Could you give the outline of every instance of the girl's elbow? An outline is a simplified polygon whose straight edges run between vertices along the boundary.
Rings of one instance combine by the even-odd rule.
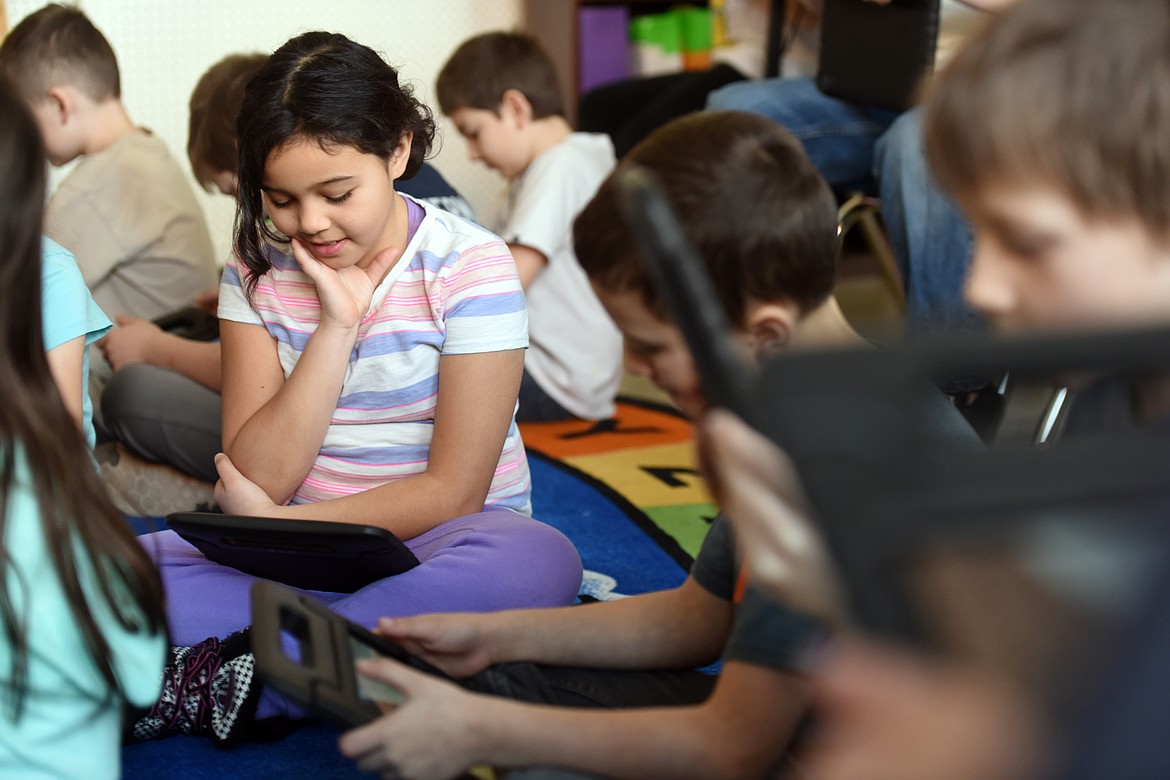
[[[483,511],[489,491],[487,486],[469,484],[464,480],[444,478],[434,474],[429,475],[436,483],[429,494],[439,499],[435,503],[437,513],[446,519],[451,519],[477,513]]]
[[[485,509],[486,495],[481,495],[473,493],[454,498],[451,502],[446,513],[450,518],[461,517],[481,512]]]

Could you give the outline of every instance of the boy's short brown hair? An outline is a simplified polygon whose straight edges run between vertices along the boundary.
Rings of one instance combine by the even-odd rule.
[[[729,111],[695,113],[663,125],[629,152],[617,169],[638,163],[655,175],[690,241],[706,265],[718,296],[732,324],[743,323],[748,302],[795,302],[803,315],[828,299],[834,287],[839,246],[835,197],[796,139],[777,123],[755,114]],[[607,178],[574,223],[573,236],[577,258],[595,286],[605,291],[638,293],[650,311],[665,322],[672,319],[653,284],[648,280],[630,232],[618,212],[616,173]]]
[[[998,14],[985,29],[971,38],[939,77],[925,108],[925,133],[928,158],[939,182],[961,202],[973,199],[988,182],[1054,187],[1070,199],[1088,218],[1138,218],[1154,235],[1170,235],[1170,5],[1166,0],[1127,0],[1117,3],[1094,0],[1028,0]]]
[[[189,124],[187,153],[196,180],[208,191],[213,190],[215,174],[224,171],[236,171],[238,167],[238,147],[236,133],[236,122],[245,89],[248,83],[268,59],[268,54],[232,54],[211,66],[200,78],[191,95],[189,103]]]
[[[441,111],[447,116],[461,108],[483,109],[498,113],[505,92],[512,88],[523,94],[531,105],[534,119],[564,115],[563,100],[554,65],[548,55],[533,37],[520,33],[492,32],[473,37],[461,44],[444,65],[437,78],[436,93]]]
[[[120,76],[116,57],[108,41],[78,7],[50,4],[29,15],[14,28],[0,45],[0,69],[18,89],[27,102],[38,102],[54,87],[68,84],[76,87],[96,102],[120,97]]]

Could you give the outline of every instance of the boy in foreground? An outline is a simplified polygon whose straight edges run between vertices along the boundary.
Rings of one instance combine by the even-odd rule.
[[[406,702],[374,723],[344,735],[340,748],[364,769],[421,778],[451,777],[481,762],[501,767],[552,766],[571,771],[622,777],[760,777],[778,767],[806,710],[805,682],[795,665],[804,648],[822,633],[821,623],[770,599],[742,582],[729,526],[717,518],[687,580],[677,589],[578,607],[483,614],[437,615],[382,621],[377,630],[457,677],[473,677],[473,687],[534,704],[471,693],[386,660],[360,666],[361,672],[403,690]],[[627,164],[641,164],[657,175],[689,238],[708,267],[738,339],[756,359],[784,350],[861,344],[832,298],[837,252],[835,199],[791,135],[772,123],[749,114],[711,113],[692,115],[661,128],[630,153]],[[683,337],[645,276],[631,237],[618,215],[616,184],[609,178],[573,227],[577,253],[604,305],[625,336],[627,368],[656,382],[689,417],[699,418],[708,407]],[[725,660],[718,678],[687,671],[721,657]]]

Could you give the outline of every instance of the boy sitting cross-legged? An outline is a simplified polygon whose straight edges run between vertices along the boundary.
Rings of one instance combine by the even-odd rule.
[[[202,210],[181,168],[163,141],[132,121],[122,100],[119,66],[110,43],[79,8],[51,3],[22,19],[0,43],[0,75],[7,77],[35,116],[50,163],[58,167],[77,161],[50,197],[45,212],[45,234],[71,252],[94,301],[110,319],[124,314],[151,319],[180,308],[214,281],[216,264],[210,236]],[[86,408],[100,441],[108,436],[101,417],[100,394],[112,371],[95,344],[89,346]]]

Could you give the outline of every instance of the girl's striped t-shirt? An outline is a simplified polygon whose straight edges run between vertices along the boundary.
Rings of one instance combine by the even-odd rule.
[[[426,470],[437,400],[439,357],[527,348],[527,311],[513,258],[502,240],[479,226],[420,201],[412,201],[426,212],[403,254],[379,286],[361,323],[337,406],[319,454],[307,478],[293,495],[292,503],[315,502],[357,493]],[[226,265],[221,284],[219,315],[221,319],[264,326],[277,343],[279,358],[287,379],[321,318],[315,286],[286,247],[268,246],[272,268],[257,284],[251,305],[242,293],[239,264],[233,259]],[[530,477],[525,449],[513,416],[485,503],[531,514]]]

